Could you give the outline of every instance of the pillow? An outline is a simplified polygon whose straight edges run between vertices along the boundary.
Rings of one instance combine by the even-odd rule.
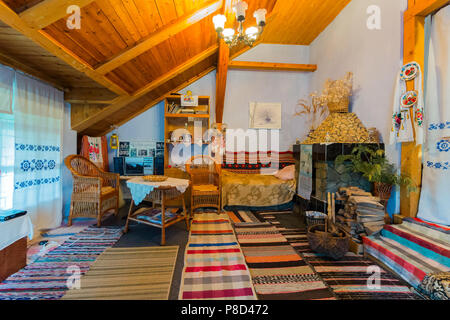
[[[290,180],[295,179],[295,165],[291,165],[279,170],[276,174],[275,172],[274,176],[282,180]]]

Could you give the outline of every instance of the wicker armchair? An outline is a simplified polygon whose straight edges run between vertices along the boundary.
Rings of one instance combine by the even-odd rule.
[[[72,226],[72,219],[78,217],[92,217],[97,218],[97,226],[100,226],[103,215],[112,208],[117,216],[119,209],[119,175],[114,173],[107,173],[97,167],[94,163],[80,155],[71,155],[65,158],[65,164],[72,174],[73,178],[73,192],[71,198],[71,204],[68,225]]]
[[[201,155],[192,157],[186,164],[186,171],[190,174],[191,180],[191,215],[194,213],[195,209],[203,207],[216,207],[219,213],[221,210],[221,168],[220,164],[216,163],[214,159],[208,156],[203,156]]]

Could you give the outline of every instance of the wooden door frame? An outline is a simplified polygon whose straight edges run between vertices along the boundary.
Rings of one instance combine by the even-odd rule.
[[[404,14],[403,61],[405,64],[412,61],[418,62],[424,71],[425,49],[425,18],[429,15],[450,3],[450,0],[408,0],[408,8]],[[403,143],[401,154],[401,172],[410,176],[414,181],[418,188],[417,192],[412,192],[408,195],[407,189],[401,186],[400,197],[400,210],[402,216],[411,217],[415,217],[417,214],[420,196],[422,177],[422,145],[416,146],[416,141],[408,143]],[[414,90],[414,83],[408,81],[407,90]],[[411,117],[413,115],[411,110]]]

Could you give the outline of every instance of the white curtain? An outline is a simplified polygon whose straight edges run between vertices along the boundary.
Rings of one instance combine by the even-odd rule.
[[[0,210],[12,209],[13,190],[14,158],[14,122],[12,113],[13,89],[13,85],[15,72],[14,70],[0,65]]]
[[[14,103],[15,168],[14,173],[14,208],[28,210],[35,230],[56,227],[61,224],[62,216],[61,151],[63,118],[64,112],[63,92],[22,74],[17,73]]]
[[[450,5],[435,14],[431,19],[430,35],[426,73],[426,106],[425,110],[426,132],[426,140],[423,146],[423,180],[418,217],[438,224],[450,225],[450,99]]]

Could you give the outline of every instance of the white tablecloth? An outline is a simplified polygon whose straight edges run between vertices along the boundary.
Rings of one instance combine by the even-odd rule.
[[[189,186],[189,180],[183,179],[178,179],[169,177],[166,181],[160,182],[152,182],[146,181],[141,177],[137,177],[127,181],[127,185],[131,192],[133,201],[134,201],[135,205],[139,205],[144,199],[147,195],[151,193],[154,189],[162,186],[169,187],[175,187],[180,193],[184,193]]]
[[[26,215],[15,218],[4,222],[0,222],[0,251],[17,241],[26,236],[31,240],[33,237],[33,228],[32,223],[30,218],[27,213]]]

